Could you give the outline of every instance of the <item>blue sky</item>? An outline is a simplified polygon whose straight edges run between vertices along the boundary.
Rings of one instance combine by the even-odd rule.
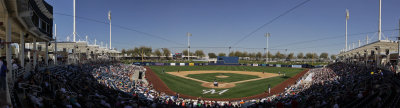
[[[305,0],[117,0],[77,0],[76,16],[94,19],[99,21],[108,22],[107,17],[107,11],[112,10],[112,24],[123,26],[132,29],[144,32],[170,40],[175,42],[166,41],[137,32],[120,28],[113,26],[112,31],[112,46],[118,49],[127,48],[144,45],[155,48],[169,48],[174,52],[178,52],[187,47],[187,39],[186,32],[192,33],[191,42],[192,50],[201,49],[207,52],[228,52],[228,48],[209,48],[212,47],[226,47],[233,46],[242,48],[234,48],[231,50],[237,50],[251,52],[263,51],[266,46],[266,41],[264,34],[268,31],[271,35],[269,45],[272,53],[279,51],[284,52],[283,49],[287,49],[287,53],[292,52],[296,53],[301,52],[327,52],[331,54],[337,54],[340,50],[344,48],[345,20],[345,9],[348,8],[350,12],[350,18],[348,21],[348,34],[353,34],[377,31],[378,27],[378,18],[379,0],[312,0],[304,5],[264,27],[236,45],[233,45],[246,35],[296,5]],[[60,15],[63,14],[73,15],[72,0],[45,0],[54,7],[54,23],[57,24],[57,34],[59,40],[65,41],[67,36],[71,36],[72,41],[72,27],[73,20],[71,16]],[[393,40],[393,36],[398,36],[398,31],[392,29],[398,29],[398,24],[400,17],[399,8],[400,0],[382,0],[382,29],[392,31],[384,31],[383,34]],[[93,43],[94,38],[105,43],[109,43],[109,25],[77,18],[77,32],[79,35],[78,39],[84,40],[87,34]],[[349,44],[356,42],[357,47],[360,39],[364,44],[366,35],[375,40],[377,39],[377,33],[367,33],[369,34],[355,35],[349,36]],[[315,41],[306,41],[317,39],[326,38],[331,37],[333,38]]]

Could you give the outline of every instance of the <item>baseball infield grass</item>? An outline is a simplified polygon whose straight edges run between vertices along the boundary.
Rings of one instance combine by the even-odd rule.
[[[190,74],[186,76],[189,77],[205,81],[209,82],[213,82],[215,80],[219,82],[233,82],[245,80],[251,79],[260,78],[260,77],[252,75],[239,74],[231,73],[206,73],[202,74]],[[225,78],[219,78],[216,76],[229,76]]]
[[[273,67],[261,67],[239,66],[149,66],[160,78],[170,89],[178,93],[192,96],[208,98],[237,98],[251,96],[263,93],[268,89],[269,84],[271,88],[277,85],[291,77],[295,76],[295,75],[304,70],[305,69],[299,68],[295,68]],[[287,77],[278,76],[264,79],[246,82],[236,84],[236,86],[231,88],[227,88],[215,89],[216,92],[224,90],[229,89],[221,95],[217,93],[213,94],[208,93],[203,95],[203,90],[208,90],[212,89],[201,86],[202,83],[200,82],[165,73],[163,73],[163,69],[166,72],[187,71],[209,70],[242,71],[258,72],[275,73],[279,73],[283,74],[285,73]],[[258,77],[256,76],[248,75],[255,78],[247,77],[241,80],[253,79]],[[216,75],[209,74],[208,77],[214,77],[210,82],[212,82]],[[234,77],[228,77],[226,81],[233,80],[237,79],[229,79]],[[208,78],[195,78],[202,80],[208,80]],[[189,77],[193,75],[196,74],[190,74]],[[238,77],[242,76],[240,73]]]

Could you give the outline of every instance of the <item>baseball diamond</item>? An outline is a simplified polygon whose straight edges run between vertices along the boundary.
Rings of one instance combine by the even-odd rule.
[[[148,67],[149,72],[145,74],[150,74],[154,73],[154,75],[146,75],[150,82],[155,82],[152,84],[156,84],[156,79],[160,79],[163,82],[157,84],[165,84],[166,88],[154,86],[155,88],[164,89],[168,89],[169,93],[173,94],[178,93],[184,96],[195,98],[207,98],[217,100],[231,100],[254,96],[261,94],[266,95],[269,94],[262,94],[267,92],[269,84],[273,88],[285,81],[291,79],[305,69],[299,68],[269,67],[261,67],[239,66],[183,66],[185,67],[177,66],[152,66]],[[213,84],[214,80],[218,82],[218,86],[214,86]],[[211,92],[203,93],[203,91],[208,91],[213,89],[215,93]],[[216,93],[220,91],[225,91],[222,93]],[[221,78],[222,75],[225,78]]]

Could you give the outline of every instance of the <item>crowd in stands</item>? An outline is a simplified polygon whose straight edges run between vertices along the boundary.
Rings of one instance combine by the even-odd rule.
[[[133,108],[140,107],[163,108],[175,107],[202,108],[217,108],[246,107],[256,108],[267,107],[275,107],[279,108],[288,107],[298,108],[305,107],[331,107],[335,108],[346,107],[363,107],[367,106],[374,107],[389,107],[396,106],[400,99],[399,86],[400,88],[400,77],[396,77],[390,72],[374,68],[342,63],[335,63],[323,68],[312,69],[306,74],[298,80],[296,84],[288,86],[284,92],[263,98],[259,99],[234,101],[210,101],[198,99],[186,99],[179,97],[179,94],[171,95],[156,91],[151,84],[148,84],[145,78],[141,79],[136,79],[139,72],[145,72],[145,68],[139,66],[122,64],[111,62],[90,62],[90,63],[73,66],[60,67],[42,72],[35,72],[28,78],[19,78],[16,85],[17,92],[15,94],[17,102],[25,104],[19,104],[15,107],[24,107],[28,106],[32,107],[45,108],[49,107],[54,108],[82,108],[80,107],[89,108],[97,107],[112,108]]]
[[[302,80],[297,84],[291,86],[283,93],[267,98],[268,101],[258,102],[252,106],[258,107],[260,106],[293,107],[331,107],[335,108],[346,107],[363,107],[367,106],[374,107],[391,107],[390,96],[399,92],[395,90],[394,84],[390,82],[392,79],[390,73],[377,69],[342,63],[336,63],[324,68],[312,69],[301,79],[305,79],[308,75],[312,74],[312,80],[308,82]]]

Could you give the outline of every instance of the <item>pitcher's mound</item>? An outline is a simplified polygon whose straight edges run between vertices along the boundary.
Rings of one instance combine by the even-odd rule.
[[[213,83],[214,82],[209,82],[205,83],[202,83],[203,88],[204,87],[211,88],[230,88],[235,87],[235,84],[233,83],[228,83],[220,82],[218,83],[218,87],[215,87]]]
[[[230,76],[227,76],[223,75],[219,75],[215,77],[220,78],[226,78]]]

